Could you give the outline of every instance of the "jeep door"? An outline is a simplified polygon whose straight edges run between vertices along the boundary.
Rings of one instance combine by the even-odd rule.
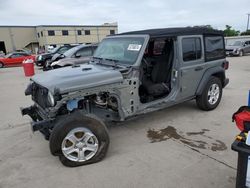
[[[205,63],[203,43],[203,36],[201,35],[193,35],[191,36],[184,36],[178,37],[180,65],[180,71],[179,69],[180,75],[179,74],[180,82],[180,98],[185,99],[185,98],[189,98],[194,96],[197,88],[204,73],[206,65]]]

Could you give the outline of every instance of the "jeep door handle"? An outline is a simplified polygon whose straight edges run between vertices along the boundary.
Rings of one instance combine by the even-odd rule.
[[[195,71],[199,71],[205,69],[201,66],[199,66],[195,68]]]

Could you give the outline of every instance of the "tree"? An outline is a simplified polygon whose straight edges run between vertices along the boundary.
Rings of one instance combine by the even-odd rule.
[[[223,31],[225,36],[238,36],[240,33],[240,31],[238,31],[232,28],[232,26],[228,25],[226,25],[226,29]]]
[[[211,25],[197,25],[192,27],[200,28],[204,28],[211,29],[211,30],[214,29]]]
[[[241,33],[241,35],[250,35],[250,30],[248,30],[246,31]]]

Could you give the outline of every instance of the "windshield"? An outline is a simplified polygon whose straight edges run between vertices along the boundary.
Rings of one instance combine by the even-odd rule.
[[[102,41],[95,52],[94,57],[95,58],[99,58],[104,59],[117,61],[117,62],[131,65],[134,64],[138,56],[142,46],[144,42],[144,38],[142,37],[124,37],[118,38],[119,37],[115,38],[107,38]]]
[[[57,47],[52,50],[51,49],[51,53],[56,53],[56,52],[60,47],[59,46]]]
[[[72,57],[76,51],[86,45],[80,45],[75,47],[74,47],[70,49],[63,53],[64,56],[67,57]]]
[[[240,41],[235,41],[233,42],[232,42],[228,45],[231,46],[241,46],[242,44],[242,42]]]

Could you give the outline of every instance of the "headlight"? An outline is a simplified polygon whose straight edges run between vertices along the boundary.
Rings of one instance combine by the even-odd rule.
[[[55,104],[55,100],[52,94],[50,93],[52,92],[48,92],[48,101],[51,106],[54,106]]]
[[[42,60],[42,56],[40,54],[37,58],[38,61]]]
[[[238,52],[239,50],[239,48],[237,48],[233,50],[235,51],[233,52]]]

